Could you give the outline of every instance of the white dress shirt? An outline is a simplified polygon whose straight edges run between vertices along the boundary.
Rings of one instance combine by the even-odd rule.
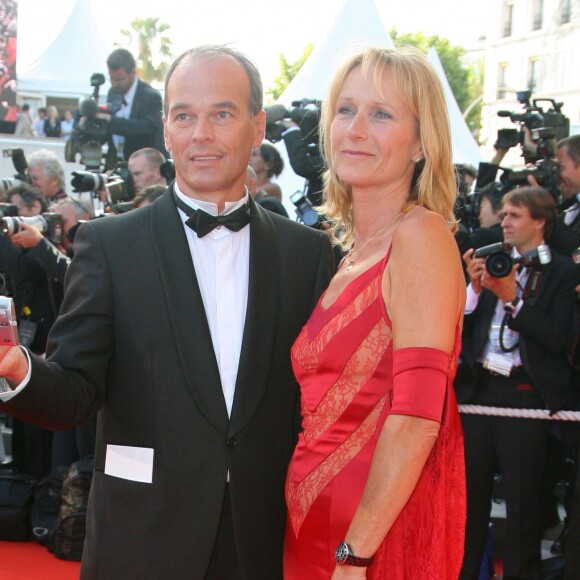
[[[129,119],[130,117],[133,102],[135,95],[139,78],[135,75],[135,80],[127,93],[122,96],[122,104],[120,109],[116,112],[114,116]],[[117,154],[119,158],[123,158],[123,152],[125,137],[119,135],[113,134],[113,141],[117,150]]]
[[[565,211],[564,216],[564,221],[565,225],[571,225],[577,216],[580,211],[580,193],[575,195],[576,201],[570,208]]]
[[[233,232],[225,227],[218,227],[202,238],[198,238],[197,234],[185,224],[188,217],[183,211],[179,211],[186,233],[199,286],[208,322],[221,380],[227,411],[230,416],[233,402],[247,308],[249,276],[249,255],[250,229],[247,225],[238,232]],[[174,183],[175,191],[182,201],[194,209],[201,209],[212,215],[218,215],[218,208],[216,204],[186,197]],[[247,203],[248,195],[247,190],[245,196],[237,202],[226,202],[223,214],[227,214]]]

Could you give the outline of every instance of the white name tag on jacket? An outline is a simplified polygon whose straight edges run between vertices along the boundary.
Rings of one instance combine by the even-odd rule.
[[[134,447],[108,444],[107,447],[104,472],[108,475],[138,482],[148,483],[152,483],[153,462],[154,450],[150,448]]]

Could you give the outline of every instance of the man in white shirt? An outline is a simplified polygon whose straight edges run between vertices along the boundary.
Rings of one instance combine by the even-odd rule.
[[[502,277],[493,276],[488,270],[486,258],[473,258],[473,249],[464,255],[471,282],[467,293],[460,368],[455,381],[458,402],[496,407],[557,410],[569,408],[573,398],[570,367],[565,356],[576,296],[574,289],[578,277],[571,260],[552,252],[550,261],[536,259],[532,268],[524,268],[522,262]],[[502,475],[502,488],[506,502],[506,538],[504,554],[504,578],[533,578],[541,576],[541,541],[542,535],[541,484],[545,461],[548,433],[547,421],[463,414],[462,421],[464,429],[467,485],[467,519],[465,551],[461,580],[478,579],[487,534],[494,477],[496,470]],[[515,188],[504,197],[502,226],[505,241],[513,247],[511,256],[516,259],[535,251],[541,252],[556,219],[556,204],[550,192],[538,187]]]
[[[330,278],[333,259],[326,235],[263,210],[253,202],[243,184],[251,151],[263,141],[262,84],[256,67],[235,49],[205,45],[182,54],[167,73],[164,110],[165,142],[175,161],[176,184],[153,204],[111,219],[94,220],[80,227],[75,240],[75,256],[68,270],[65,300],[49,341],[48,361],[25,355],[19,348],[1,348],[0,374],[8,378],[0,409],[59,430],[80,423],[98,412],[97,444],[82,568],[82,578],[168,578],[281,579],[285,518],[284,485],[287,465],[294,448],[299,417],[299,394],[290,363],[290,348]]]

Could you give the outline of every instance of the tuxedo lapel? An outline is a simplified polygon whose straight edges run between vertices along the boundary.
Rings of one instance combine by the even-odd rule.
[[[248,303],[233,406],[231,418],[230,433],[236,433],[248,422],[259,406],[268,383],[272,361],[278,316],[279,275],[278,270],[280,266],[275,228],[267,212],[250,199],[250,212],[251,216]]]
[[[219,431],[226,434],[228,426],[228,417],[218,368],[208,323],[185,232],[170,189],[152,207],[151,233],[152,239],[156,240],[155,245],[156,258],[164,291],[165,306],[173,328],[173,340],[179,356],[188,387],[200,410]]]

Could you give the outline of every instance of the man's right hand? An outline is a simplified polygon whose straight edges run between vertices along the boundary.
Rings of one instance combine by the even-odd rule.
[[[18,346],[14,346],[10,347],[6,346],[0,346],[0,376],[5,377],[13,388],[16,388],[26,377],[28,370],[28,360],[22,349]]]
[[[37,229],[25,222],[20,222],[18,232],[10,236],[10,241],[15,245],[24,248],[34,248],[43,238],[43,234]]]
[[[462,258],[466,265],[467,272],[470,278],[472,288],[477,295],[482,291],[482,279],[485,272],[485,265],[486,261],[485,258],[473,258],[474,249],[469,249],[463,254]]]

